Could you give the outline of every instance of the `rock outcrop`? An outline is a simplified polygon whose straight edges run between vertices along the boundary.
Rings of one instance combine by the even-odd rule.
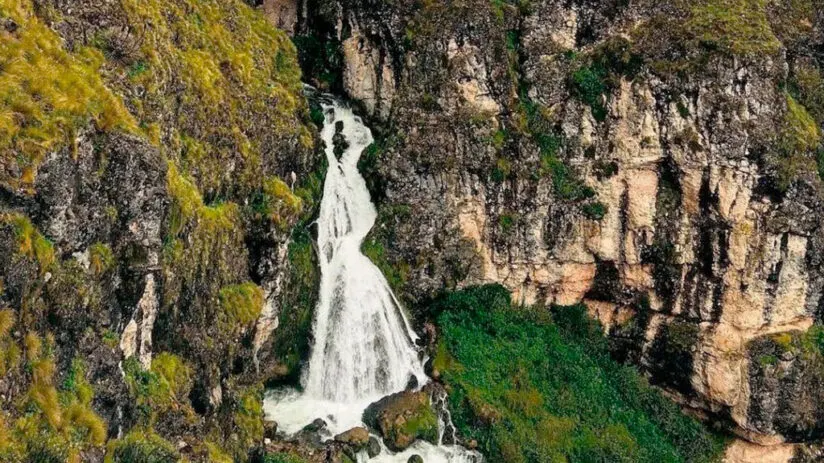
[[[823,120],[808,95],[819,90],[786,89],[802,75],[820,76],[820,55],[813,50],[822,43],[821,15],[805,6],[780,10],[752,4],[743,12],[761,35],[748,39],[734,20],[709,33],[701,27],[712,6],[693,1],[688,7],[631,2],[430,2],[375,5],[361,0],[318,0],[299,34],[342,44],[343,87],[386,132],[367,171],[380,205],[382,222],[373,239],[386,247],[387,266],[399,268],[404,298],[411,306],[445,287],[500,281],[522,302],[568,305],[584,301],[612,339],[616,356],[640,365],[654,381],[681,402],[727,423],[743,438],[763,444],[812,441],[821,437],[817,388],[799,384],[800,377],[818,378],[817,368],[789,354],[769,369],[758,366],[753,353],[763,340],[783,333],[804,332],[819,321],[824,272],[821,266],[821,184],[813,162]],[[789,30],[786,21],[797,21],[805,25]]]

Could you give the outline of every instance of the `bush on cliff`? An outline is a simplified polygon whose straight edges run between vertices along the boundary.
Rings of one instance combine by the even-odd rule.
[[[721,441],[698,422],[682,414],[678,407],[649,386],[632,368],[617,364],[609,356],[606,340],[602,337],[596,323],[588,319],[582,306],[532,309],[513,307],[507,291],[499,286],[483,286],[452,293],[434,302],[441,334],[433,365],[450,389],[450,404],[456,426],[464,438],[477,440],[482,451],[493,461],[521,462],[538,461],[698,462],[715,460],[723,446]]]

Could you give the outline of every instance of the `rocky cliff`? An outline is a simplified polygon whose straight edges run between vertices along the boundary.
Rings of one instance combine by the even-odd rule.
[[[241,1],[122,1],[2,0],[0,12],[0,314],[0,461],[102,461],[104,455],[117,461],[231,461],[232,457],[245,460],[250,448],[263,442],[262,381],[290,374],[297,362],[295,337],[312,305],[312,255],[308,238],[290,234],[294,225],[311,214],[318,187],[314,129],[302,89],[294,45],[257,10]],[[288,349],[272,335],[282,308],[284,323]]]
[[[822,250],[821,129],[824,118],[824,82],[821,75],[824,44],[822,11],[811,1],[716,0],[671,2],[559,0],[507,1],[420,1],[316,0],[305,2],[265,2],[271,12],[290,4],[277,19],[294,31],[303,67],[316,84],[347,93],[384,133],[362,164],[380,204],[381,224],[368,245],[411,307],[445,287],[500,281],[522,302],[569,305],[583,301],[611,337],[614,355],[644,368],[651,381],[694,410],[726,425],[743,439],[765,445],[816,441],[824,431],[821,336]]]

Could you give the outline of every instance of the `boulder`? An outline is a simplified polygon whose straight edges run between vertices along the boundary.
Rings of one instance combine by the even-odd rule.
[[[362,427],[356,427],[339,434],[334,437],[335,441],[347,444],[359,450],[367,446],[369,442],[370,438],[368,430]]]
[[[429,395],[425,392],[403,391],[386,397],[368,406],[364,412],[363,419],[366,424],[377,431],[383,438],[384,442],[388,448],[394,451],[401,451],[407,448],[417,439],[422,439],[436,444],[438,433],[438,417],[432,409]]]

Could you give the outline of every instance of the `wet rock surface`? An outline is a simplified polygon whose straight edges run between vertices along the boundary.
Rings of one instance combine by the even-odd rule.
[[[416,392],[404,391],[386,397],[368,406],[364,412],[363,419],[368,426],[380,433],[387,447],[394,451],[402,451],[411,445],[415,440],[420,439],[436,443],[438,434],[438,424],[437,417],[431,407],[429,395],[422,391]]]

